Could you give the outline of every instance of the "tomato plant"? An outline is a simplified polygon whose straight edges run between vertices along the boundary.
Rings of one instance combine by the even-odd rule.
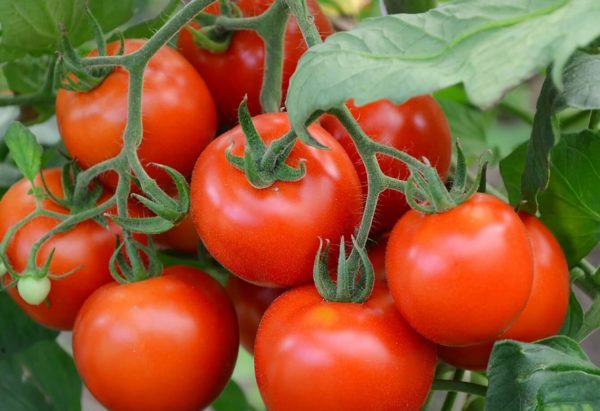
[[[148,173],[164,187],[170,187],[171,181],[165,172],[150,164],[155,163],[173,167],[185,175],[190,176],[195,161],[201,151],[214,136],[216,128],[216,113],[214,103],[206,84],[189,63],[175,50],[164,46],[150,60],[144,74],[142,112],[144,132],[139,150],[139,156]],[[62,139],[70,154],[86,168],[116,156],[122,148],[122,136],[127,120],[127,105],[128,73],[122,68],[117,68],[98,86],[88,92],[79,92],[60,89],[56,100],[56,115]],[[125,41],[124,54],[130,54],[141,48],[144,41],[129,39]],[[108,44],[107,51],[110,56],[116,54],[120,46],[118,41]],[[104,178],[112,187],[116,186],[116,176],[110,175]],[[91,57],[97,55],[97,50],[90,53]]]
[[[559,244],[548,229],[534,216],[527,214],[521,213],[520,217],[524,224],[531,244],[533,256],[533,282],[531,294],[523,311],[512,325],[496,339],[511,339],[528,342],[542,339],[557,334],[563,323],[569,303],[569,273],[567,263]],[[449,363],[462,368],[481,370],[486,368],[493,344],[492,342],[477,346],[457,347],[439,347],[440,358]]]
[[[530,294],[533,280],[532,269],[533,264],[532,253],[526,231],[517,214],[505,203],[487,194],[475,194],[470,200],[442,214],[425,215],[416,211],[410,211],[402,217],[391,232],[386,251],[386,264],[388,283],[395,301],[404,317],[418,332],[439,344],[451,346],[463,346],[490,341],[507,329],[524,309]]]
[[[446,177],[450,167],[451,147],[450,130],[444,114],[439,106],[431,96],[424,95],[413,98],[398,106],[387,100],[377,101],[357,108],[351,101],[348,105],[352,114],[365,133],[375,141],[407,152],[419,159],[425,157],[435,167],[442,178]],[[400,216],[409,209],[401,192],[386,189],[380,196],[371,230],[372,235],[376,235],[392,228]],[[340,122],[334,116],[324,116],[321,120],[321,125],[333,135],[343,146],[355,164],[364,190],[367,186],[367,173],[352,140]],[[378,155],[378,162],[383,172],[388,175],[402,179],[407,179],[409,172],[405,164],[397,159],[387,156]]]
[[[340,145],[321,127],[314,125],[309,128],[313,138],[330,148],[322,151],[296,142],[286,163],[296,167],[301,160],[305,162],[306,174],[299,182],[278,182],[265,190],[256,190],[247,180],[245,175],[228,162],[224,152],[230,148],[233,155],[242,155],[245,145],[244,136],[240,125],[218,137],[204,150],[195,167],[191,184],[191,212],[197,232],[207,249],[222,265],[241,278],[256,285],[280,287],[288,287],[308,282],[312,278],[313,260],[319,244],[319,237],[326,239],[338,239],[343,235],[350,236],[358,223],[361,209],[361,190],[357,174],[349,158]],[[286,114],[272,114],[257,115],[252,121],[260,136],[268,143],[288,132],[290,125]],[[344,208],[337,207],[340,202],[345,204]]]
[[[226,127],[237,123],[237,109],[243,98],[247,96],[250,113],[256,115],[262,112],[259,99],[264,69],[264,58],[265,54],[263,40],[254,31],[244,30],[234,32],[226,52],[212,52],[196,46],[192,35],[188,29],[183,29],[179,35],[178,46],[182,53],[193,65],[203,78],[207,81],[210,91],[216,102],[220,124]],[[286,26],[283,55],[282,88],[284,94],[288,87],[289,80],[295,69],[299,59],[307,49],[298,26],[292,16]],[[240,0],[236,4],[245,16],[255,16],[261,14],[272,4],[274,0]],[[315,0],[309,0],[308,5],[323,39],[332,32],[331,25]],[[220,11],[216,1],[206,11],[216,14]]]
[[[54,252],[49,269],[56,276],[67,274],[76,269],[75,273],[61,279],[51,280],[51,286],[46,303],[30,304],[24,301],[15,288],[10,288],[8,292],[24,311],[39,323],[49,327],[67,330],[72,328],[78,311],[88,296],[100,286],[112,281],[108,266],[112,254],[115,248],[116,235],[120,230],[114,225],[107,229],[96,222],[89,220],[77,225],[69,231],[55,236],[43,245],[37,259],[40,265]],[[37,240],[58,224],[58,221],[49,217],[39,216],[28,222],[18,231],[9,244],[6,256],[18,271],[25,268],[31,247]],[[4,236],[8,229],[29,214],[35,207],[35,198],[28,194],[33,185],[24,178],[10,188],[0,202],[0,236]],[[61,181],[61,169],[45,169],[43,176],[48,188],[53,195],[59,198],[63,198],[63,189]],[[67,214],[68,210],[55,203],[50,197],[42,201],[43,209]],[[41,185],[41,178],[36,178],[36,185]]]
[[[267,408],[274,411],[283,410],[418,410],[424,402],[432,382],[436,361],[436,351],[434,345],[414,332],[400,316],[389,294],[384,288],[376,287],[371,297],[363,304],[325,302],[313,286],[304,286],[289,291],[277,299],[267,310],[258,330],[255,347],[255,365],[258,384]]]
[[[86,385],[97,399],[111,410],[195,410],[204,408],[218,396],[231,375],[236,358],[239,339],[235,311],[224,289],[205,273],[191,267],[176,266],[164,269],[163,276],[140,282],[124,285],[111,284],[99,289],[84,305],[77,319],[73,334],[73,346],[75,363]]]

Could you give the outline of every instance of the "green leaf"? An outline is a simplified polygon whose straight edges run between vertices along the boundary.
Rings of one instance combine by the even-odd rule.
[[[487,107],[499,100],[504,93],[550,64],[555,68],[554,81],[559,84],[563,67],[573,52],[580,46],[588,44],[600,34],[600,2],[593,0],[541,0],[525,2],[521,0],[483,0],[475,2],[471,0],[456,0],[423,14],[387,16],[366,20],[353,30],[334,34],[323,44],[312,48],[304,55],[292,79],[286,103],[294,129],[300,134],[306,121],[314,112],[339,106],[352,97],[359,106],[378,99],[387,98],[399,103],[413,96],[428,93],[462,82],[470,100],[479,107]]]
[[[224,390],[212,405],[212,409],[216,411],[228,411],[232,410],[241,411],[254,411],[254,409],[248,402],[244,393],[235,381],[230,380]]]
[[[436,7],[436,0],[383,0],[388,14],[405,13],[420,13],[425,12],[432,8]]]
[[[600,55],[581,52],[576,52],[566,66],[563,76],[564,86],[564,91],[562,96],[567,106],[583,110],[588,109],[596,109],[600,108]]]
[[[28,56],[21,59],[12,61],[7,63],[2,67],[10,90],[22,94],[27,93],[31,93],[39,91],[44,83],[49,64],[52,59],[48,56],[34,57]]]
[[[583,321],[584,316],[582,307],[573,291],[571,291],[570,296],[568,310],[564,321],[559,334],[567,336],[573,338],[577,338],[578,333],[581,328]]]
[[[495,410],[518,410],[522,411],[553,410],[591,410],[600,409],[600,369],[593,365],[576,342],[564,336],[557,336],[534,344],[505,340],[495,344],[488,368],[489,384],[487,393],[485,409],[490,411]]]
[[[124,23],[132,17],[132,0],[107,1],[101,0],[0,0],[0,26],[2,27],[1,48],[6,50],[3,54],[10,58],[11,53],[16,57],[25,53],[34,55],[53,54],[59,45],[60,31],[59,25],[64,25],[72,44],[77,46],[93,38],[93,32],[83,4],[88,1],[91,11],[106,33]]]
[[[521,177],[521,197],[519,207],[533,215],[538,211],[538,195],[547,188],[549,177],[549,161],[550,151],[553,147],[560,132],[556,113],[562,108],[558,92],[555,87],[549,75],[544,82],[538,101],[530,138],[527,149],[523,173]]]
[[[597,298],[592,304],[586,313],[584,317],[583,322],[576,336],[577,341],[582,341],[600,327],[600,299]]]
[[[500,161],[499,166],[501,175],[508,194],[510,204],[514,207],[518,206],[521,196],[521,176],[522,176],[525,163],[527,151],[527,143],[524,143],[519,146],[507,157]]]
[[[130,38],[148,38],[165,23],[168,18],[176,9],[181,2],[180,0],[133,0],[133,5],[134,13],[133,18],[118,29],[124,32],[125,37]]]
[[[37,141],[34,135],[29,129],[19,122],[13,122],[7,131],[4,138],[5,142],[9,149],[12,158],[21,172],[28,180],[33,181],[35,177],[40,170],[43,150]]]
[[[563,136],[560,143],[555,146],[551,154],[549,186],[539,199],[541,219],[557,238],[566,256],[570,266],[576,263],[588,254],[600,240],[600,160],[600,134],[587,130],[577,134]]]
[[[53,340],[58,336],[58,332],[41,326],[36,323],[25,314],[11,299],[6,292],[0,292],[0,361],[11,355],[28,347],[41,340]]]
[[[81,396],[82,384],[72,358],[55,341],[40,341],[24,350],[0,360],[0,390],[1,406],[2,410],[19,411],[81,411]]]

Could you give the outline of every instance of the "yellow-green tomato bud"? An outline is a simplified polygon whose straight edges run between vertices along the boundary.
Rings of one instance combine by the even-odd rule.
[[[20,296],[30,305],[38,305],[46,300],[51,288],[51,283],[47,276],[42,277],[24,276],[17,281],[17,289]]]

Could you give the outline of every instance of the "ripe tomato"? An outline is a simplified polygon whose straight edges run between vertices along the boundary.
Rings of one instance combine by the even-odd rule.
[[[210,253],[227,269],[244,280],[263,286],[288,287],[308,282],[312,279],[313,263],[319,244],[319,237],[337,243],[343,234],[347,240],[358,224],[361,216],[362,204],[360,182],[351,161],[337,141],[318,125],[311,125],[309,130],[314,139],[330,148],[322,150],[310,147],[298,141],[287,160],[288,165],[297,167],[301,159],[306,161],[306,175],[298,182],[277,182],[265,189],[256,189],[251,186],[245,175],[228,162],[224,152],[233,144],[232,154],[239,156],[243,154],[246,142],[240,125],[217,138],[204,150],[195,167],[191,184],[191,212],[197,232]],[[255,127],[267,144],[291,130],[289,120],[284,112],[258,115],[253,120]]]
[[[198,244],[200,240],[195,230],[193,222],[190,214],[188,214],[178,225],[163,233],[156,235],[154,238],[157,245],[162,248],[185,253],[195,253],[198,249]]]
[[[348,106],[364,132],[375,141],[406,152],[418,159],[425,157],[435,166],[440,176],[445,179],[449,170],[451,155],[451,144],[450,130],[443,111],[431,96],[423,95],[411,99],[402,104],[397,105],[387,100],[381,100],[359,107],[350,102]],[[408,209],[404,195],[398,191],[386,190],[380,195],[370,235],[376,235],[392,228],[395,223]],[[351,139],[342,125],[334,116],[326,115],[321,120],[321,125],[339,140],[353,161],[358,172],[363,187],[366,194],[367,182],[366,170]],[[378,162],[383,172],[389,176],[405,179],[409,176],[409,169],[400,161],[388,156],[378,155]]]
[[[173,266],[164,270],[163,276],[125,285],[110,284],[95,292],[83,306],[76,322],[73,334],[73,351],[77,368],[87,387],[102,404],[113,411],[162,410],[192,411],[203,409],[217,397],[231,376],[237,355],[239,342],[235,311],[224,289],[213,279],[197,269],[183,266]]]
[[[385,264],[385,253],[389,237],[389,233],[386,233],[378,239],[376,243],[368,247],[367,250],[368,256],[373,268],[376,280],[380,281],[385,283],[387,281],[386,277]]]
[[[251,114],[256,115],[262,112],[259,99],[264,69],[264,48],[263,41],[256,32],[245,30],[234,32],[228,50],[223,53],[214,53],[196,46],[190,32],[184,28],[179,35],[178,46],[182,53],[194,66],[206,81],[216,102],[220,124],[227,128],[237,123],[237,110],[244,96],[248,95],[248,106]],[[283,100],[291,77],[301,56],[307,49],[301,32],[293,16],[287,23],[285,38],[282,86]],[[240,0],[236,3],[245,16],[255,16],[261,14],[272,4],[273,0]],[[323,38],[332,33],[332,27],[315,0],[308,0],[308,6],[315,19],[315,23]],[[220,10],[216,1],[206,11],[215,14]]]
[[[227,292],[233,302],[237,315],[240,334],[240,343],[249,353],[253,353],[256,334],[261,318],[266,310],[277,297],[283,293],[287,289],[278,288],[260,287],[249,283],[232,275],[227,279],[226,288]]]
[[[151,59],[146,67],[142,102],[143,138],[138,154],[149,175],[157,180],[162,187],[172,188],[170,177],[164,172],[148,164],[157,163],[173,167],[186,176],[190,175],[194,164],[201,151],[214,136],[216,128],[216,110],[211,96],[203,80],[186,60],[176,51],[164,46]],[[117,68],[97,87],[85,93],[73,92],[62,89],[57,93],[56,112],[59,129],[65,145],[69,152],[86,168],[117,155],[123,146],[122,136],[127,119],[128,72],[122,68]],[[145,41],[127,39],[125,43],[125,54],[129,54],[142,47]],[[108,54],[115,55],[119,48],[119,42],[108,44]],[[116,185],[116,175],[110,174],[103,179],[112,186]],[[95,50],[89,55],[98,55]]]
[[[519,215],[524,224],[528,234],[532,249],[534,266],[533,271],[534,278],[531,294],[525,308],[513,325],[496,340],[511,339],[527,342],[531,342],[554,335],[559,331],[563,322],[568,308],[570,287],[568,266],[564,255],[557,241],[549,230],[535,217],[528,214],[520,213]],[[440,357],[445,361],[458,367],[479,370],[485,369],[493,346],[493,342],[473,346],[463,347],[439,347]]]
[[[506,204],[490,195],[477,193],[464,203],[448,211],[437,214],[425,215],[414,210],[407,212],[398,222],[391,233],[386,254],[386,268],[390,290],[404,318],[422,335],[439,344],[451,346],[465,346],[491,341],[509,327],[523,310],[529,297],[533,280],[533,257],[527,233],[517,214]]]
[[[259,327],[255,348],[255,369],[259,389],[267,407],[270,411],[321,410],[335,411],[394,410],[419,410],[425,400],[432,383],[436,362],[436,353],[434,345],[420,336],[408,326],[396,309],[388,292],[382,286],[376,286],[369,300],[362,304],[326,302],[317,292],[314,286],[310,285],[287,291],[268,308]]]
[[[66,277],[51,281],[51,288],[47,299],[48,304],[31,305],[25,302],[14,287],[8,290],[9,294],[28,315],[41,324],[53,328],[67,330],[72,328],[78,311],[88,296],[100,286],[113,280],[107,267],[115,247],[115,237],[120,231],[112,223],[109,230],[89,220],[79,224],[67,232],[54,236],[43,245],[38,254],[37,265],[42,266],[54,248],[55,252],[49,268],[51,273],[57,275],[64,274],[78,268],[74,273]],[[47,217],[36,217],[18,231],[9,244],[7,251],[7,257],[14,268],[19,272],[25,269],[32,245],[39,239],[58,224],[57,220]],[[9,189],[0,202],[0,239],[4,236],[9,229],[36,209],[34,197],[28,194],[31,187],[29,181],[22,179]],[[59,198],[63,197],[60,168],[43,170],[44,178],[51,193]],[[65,214],[69,214],[67,210],[57,204],[50,199],[46,199],[41,202],[44,209]],[[36,186],[42,186],[39,176],[36,180]]]

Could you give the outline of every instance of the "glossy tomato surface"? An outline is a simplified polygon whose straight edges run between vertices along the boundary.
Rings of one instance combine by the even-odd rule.
[[[405,319],[422,335],[439,344],[451,346],[465,346],[491,341],[503,332],[514,322],[524,309],[531,291],[533,279],[533,259],[527,231],[517,215],[510,206],[490,195],[477,193],[464,203],[444,213],[427,215],[411,210],[402,217],[391,232],[386,253],[386,267],[389,287],[396,303]]]
[[[260,287],[244,281],[231,274],[227,280],[226,289],[234,305],[237,314],[240,333],[240,343],[249,353],[253,353],[255,340],[258,327],[264,313],[274,300],[286,290],[281,288]]]
[[[445,179],[449,170],[451,155],[451,139],[449,126],[443,111],[431,96],[424,95],[412,98],[402,104],[397,105],[387,100],[380,100],[357,108],[351,101],[348,105],[353,115],[365,133],[375,141],[406,152],[419,160],[425,157],[437,170],[440,176]],[[403,194],[397,191],[387,190],[380,195],[371,231],[371,235],[376,235],[392,228],[397,220],[409,209]],[[352,159],[357,169],[363,188],[366,194],[367,182],[366,170],[350,137],[342,125],[334,116],[327,115],[321,118],[321,125],[333,135],[341,143]],[[378,162],[383,172],[387,175],[405,180],[409,175],[407,167],[400,161],[388,156],[378,155]]]
[[[145,70],[142,101],[143,133],[142,143],[138,150],[138,155],[150,176],[157,179],[162,187],[169,188],[173,185],[166,173],[148,164],[157,163],[173,167],[186,176],[190,176],[194,164],[201,151],[214,136],[216,128],[216,111],[213,100],[203,80],[189,63],[176,51],[164,46],[150,60]],[[60,89],[57,96],[56,112],[60,133],[69,152],[86,168],[115,156],[120,152],[123,142],[122,137],[127,119],[127,95],[129,76],[125,68],[117,68],[97,87],[85,93],[76,92]],[[125,43],[125,54],[130,54],[143,46],[144,41],[128,39]],[[119,42],[108,44],[108,54],[114,55],[119,50]],[[112,187],[116,185],[116,175],[110,174],[104,178]]]
[[[113,224],[110,228],[105,228],[90,220],[81,223],[65,233],[57,234],[43,244],[38,254],[37,265],[41,267],[54,249],[54,255],[48,270],[55,275],[65,274],[77,269],[74,273],[61,279],[51,280],[51,289],[46,302],[38,305],[29,305],[19,295],[16,288],[9,289],[9,294],[28,315],[41,324],[51,328],[66,330],[72,329],[77,314],[82,304],[91,293],[104,284],[112,281],[108,266],[115,247],[116,236],[119,231]],[[9,244],[7,251],[7,256],[13,268],[19,272],[25,269],[33,244],[58,224],[58,220],[42,216],[38,216],[19,229]],[[31,190],[31,183],[24,179],[11,187],[5,194],[0,202],[0,239],[4,236],[9,229],[35,210],[35,198],[27,193]],[[59,198],[63,197],[60,168],[43,170],[44,178],[51,193]],[[64,214],[69,212],[49,198],[42,201],[43,209]],[[39,176],[35,181],[36,186],[42,186]]]
[[[92,393],[104,406],[113,411],[196,411],[202,409],[215,400],[231,376],[238,352],[238,330],[234,309],[223,287],[203,272],[190,267],[175,266],[165,269],[161,277],[124,285],[110,284],[95,292],[83,307],[77,319],[73,335],[73,349],[76,366],[86,385]]]
[[[377,286],[368,301],[363,304],[325,302],[313,286],[304,286],[292,290],[282,295],[269,307],[259,327],[255,348],[255,368],[259,389],[269,411],[295,411],[318,410],[336,411],[395,410],[419,410],[425,400],[432,383],[436,362],[435,346],[412,330],[399,314],[387,290]]]
[[[516,321],[509,329],[496,339],[512,339],[527,342],[531,342],[554,335],[559,331],[565,318],[568,307],[570,291],[569,272],[565,256],[557,241],[550,231],[534,216],[523,213],[518,214],[526,227],[532,247],[534,266],[534,276],[532,289],[530,297],[525,308]],[[477,370],[485,369],[493,346],[493,342],[473,346],[463,347],[439,347],[439,355],[445,361],[458,367]]]
[[[179,35],[178,46],[182,53],[194,66],[206,81],[217,105],[219,121],[223,128],[237,124],[237,109],[246,94],[248,98],[248,106],[252,116],[262,112],[259,99],[264,69],[264,47],[263,42],[256,32],[245,30],[235,32],[231,40],[228,50],[223,53],[214,53],[196,46],[188,29],[183,29]],[[285,34],[282,88],[284,101],[290,78],[294,71],[301,56],[307,49],[301,32],[293,16],[288,21]],[[235,2],[245,16],[255,16],[261,14],[272,4],[273,0],[240,0]],[[315,18],[315,23],[323,39],[332,32],[332,27],[315,0],[308,0],[309,9]],[[206,11],[215,14],[219,13],[218,3],[213,3]]]
[[[265,286],[288,287],[311,281],[314,261],[320,238],[329,239],[336,245],[343,234],[348,239],[360,221],[362,206],[360,182],[350,159],[336,140],[318,125],[312,125],[308,130],[316,140],[330,148],[326,150],[316,149],[297,141],[287,160],[288,165],[298,167],[301,159],[305,160],[306,175],[298,182],[276,182],[266,189],[257,189],[251,186],[244,174],[228,162],[224,152],[233,145],[232,155],[243,156],[245,140],[241,127],[238,126],[214,140],[204,151],[196,164],[191,184],[191,211],[196,229],[208,251],[228,270],[246,281]],[[252,120],[266,144],[290,131],[289,119],[285,113],[261,114]]]

